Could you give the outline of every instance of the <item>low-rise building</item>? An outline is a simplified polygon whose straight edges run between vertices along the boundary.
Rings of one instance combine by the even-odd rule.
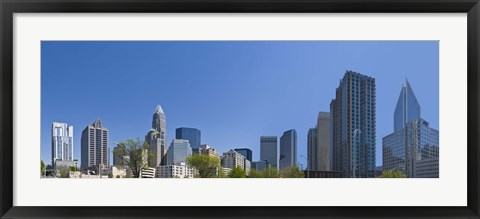
[[[221,163],[222,167],[228,168],[232,169],[238,166],[238,167],[245,168],[245,157],[244,157],[239,153],[233,150],[230,150],[230,151],[223,153],[223,155],[221,159]]]
[[[181,165],[171,165],[161,166],[157,167],[157,171],[156,176],[158,178],[194,178],[197,174],[198,176],[198,171],[185,165],[185,163],[181,163]]]
[[[268,161],[266,160],[262,160],[260,161],[256,161],[252,163],[252,168],[257,170],[258,171],[262,171],[269,167],[270,166]]]
[[[155,173],[156,169],[155,168],[147,167],[145,168],[143,168],[140,173],[140,178],[155,178]]]

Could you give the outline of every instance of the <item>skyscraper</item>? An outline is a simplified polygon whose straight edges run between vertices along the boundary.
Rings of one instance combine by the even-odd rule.
[[[316,145],[318,149],[317,150],[316,170],[321,171],[330,171],[331,169],[330,163],[331,161],[330,138],[330,112],[319,112],[317,120],[317,129],[316,127],[317,135],[317,143]]]
[[[98,118],[93,124],[89,125],[84,129],[82,133],[81,146],[81,165],[83,169],[87,169],[93,166],[99,167],[104,166],[108,166],[109,164],[108,133],[108,129],[104,127]]]
[[[182,139],[189,140],[190,145],[192,148],[193,149],[198,149],[201,144],[201,131],[195,128],[190,128],[182,127],[176,129],[176,139]]]
[[[168,150],[167,155],[167,165],[181,165],[181,163],[186,163],[187,156],[188,157],[192,155],[192,148],[191,148],[188,140],[180,139],[174,139],[171,144]]]
[[[248,148],[237,148],[233,150],[237,152],[240,154],[245,157],[245,158],[251,162],[252,162],[253,155],[252,154],[252,150],[251,150]]]
[[[266,160],[273,168],[277,168],[277,161],[278,157],[277,153],[278,149],[277,136],[261,136],[260,139],[260,160]]]
[[[283,133],[283,134],[280,138],[280,149],[279,166],[280,170],[284,170],[288,168],[289,167],[296,166],[297,164],[297,134],[295,129],[291,129]]]
[[[148,164],[149,166],[155,168],[160,165],[166,165],[166,158],[167,148],[166,144],[167,140],[166,127],[166,118],[163,110],[161,106],[158,104],[153,114],[152,124],[152,128],[145,137],[145,140],[149,146],[149,151],[154,155],[149,159]]]
[[[376,141],[376,86],[374,78],[351,71],[347,71],[336,90],[336,97],[332,101],[330,105],[331,127],[331,133],[330,137],[333,161],[331,162],[333,170],[342,172],[343,177],[360,177],[364,178],[375,177]]]
[[[55,166],[55,163],[57,160],[62,161],[73,161],[73,126],[69,125],[65,123],[53,122],[52,125],[52,166]]]
[[[311,128],[308,130],[307,139],[307,159],[308,161],[307,166],[307,170],[316,170],[317,168],[318,161],[317,144],[317,128]]]
[[[398,99],[394,114],[394,132],[386,136],[382,139],[383,155],[383,170],[399,170],[411,178],[439,178],[439,131],[429,127],[429,123],[421,118],[421,109],[419,104],[408,81],[406,81],[402,86],[399,99]]]
[[[394,131],[404,128],[407,123],[413,120],[417,119],[421,117],[421,110],[420,106],[412,89],[407,79],[402,86],[400,94],[397,103],[394,114]]]

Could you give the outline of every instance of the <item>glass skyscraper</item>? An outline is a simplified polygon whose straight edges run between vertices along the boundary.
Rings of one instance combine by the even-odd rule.
[[[285,170],[289,167],[291,167],[295,165],[297,165],[297,134],[295,129],[291,129],[283,133],[283,134],[280,138],[280,147],[279,168],[281,170]]]
[[[182,163],[186,163],[187,156],[188,157],[192,155],[192,148],[191,148],[188,140],[180,139],[174,139],[171,144],[168,150],[167,155],[167,165],[182,165]]]
[[[264,160],[269,162],[268,163],[274,168],[279,168],[277,167],[278,151],[278,145],[277,136],[261,136],[260,139],[260,160]]]
[[[57,160],[64,161],[73,161],[73,126],[69,125],[65,123],[53,122],[52,125],[52,166],[54,166]]]
[[[429,127],[429,123],[421,118],[420,111],[420,106],[407,80],[402,87],[395,111],[394,116],[394,132],[384,137],[382,142],[383,152],[383,170],[399,170],[411,178],[439,178],[439,131]]]
[[[366,178],[375,177],[376,143],[376,86],[374,78],[351,71],[347,71],[336,90],[336,95],[330,105],[330,119],[331,125],[330,129],[332,164],[332,170],[337,171],[341,171],[343,177],[357,177]]]
[[[189,128],[183,127],[181,128],[177,128],[176,131],[176,139],[182,139],[189,140],[190,145],[192,148],[193,149],[197,149],[200,147],[201,143],[201,131],[195,128]]]

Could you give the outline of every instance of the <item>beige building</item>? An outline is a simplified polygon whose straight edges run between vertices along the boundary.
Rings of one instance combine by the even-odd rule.
[[[230,151],[223,153],[223,155],[221,159],[221,163],[222,167],[228,168],[232,169],[238,166],[244,169],[245,167],[245,160],[247,159],[237,152],[233,150],[230,150]]]
[[[220,159],[220,155],[217,153],[215,149],[206,144],[202,144],[204,145],[200,145],[200,147],[198,149],[198,153],[200,154],[204,154],[208,155],[212,157],[216,157]]]

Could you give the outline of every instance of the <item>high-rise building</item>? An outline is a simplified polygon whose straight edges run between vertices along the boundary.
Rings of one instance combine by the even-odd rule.
[[[109,163],[108,133],[108,129],[104,127],[98,118],[93,124],[89,125],[84,129],[82,133],[81,146],[81,165],[83,169],[87,169],[93,166],[104,168],[108,167]]]
[[[331,164],[331,159],[330,136],[330,112],[319,112],[317,122],[317,129],[316,127],[317,135],[317,145],[316,143],[317,150],[316,161],[314,164],[317,171],[330,171],[331,169],[330,162]]]
[[[420,106],[408,81],[403,84],[394,114],[394,132],[384,137],[382,142],[383,150],[383,170],[398,170],[406,174],[410,178],[439,178],[439,134],[438,130],[429,127],[429,123],[421,118],[420,110]]]
[[[317,136],[317,128],[311,128],[308,130],[307,139],[307,162],[308,160],[307,166],[307,170],[316,170],[318,165],[318,157]]]
[[[192,155],[192,148],[191,148],[188,140],[180,139],[174,139],[171,144],[168,150],[167,155],[167,165],[179,165],[182,163],[186,163],[187,156],[188,157]]]
[[[55,166],[55,161],[73,161],[73,126],[63,123],[57,122],[53,122],[52,125],[52,166]]]
[[[297,164],[297,134],[295,129],[290,129],[292,130],[285,131],[281,137],[280,138],[280,147],[279,168],[281,170],[285,170],[289,167],[296,166]]]
[[[201,144],[201,131],[195,128],[180,127],[182,128],[176,128],[176,134],[175,138],[178,139],[182,139],[189,140],[190,145],[192,148],[193,149],[198,149]]]
[[[374,78],[351,71],[347,71],[336,90],[336,95],[330,105],[331,127],[330,131],[332,155],[332,170],[342,172],[343,177],[357,177],[366,178],[375,177],[376,145],[376,86]]]
[[[167,149],[166,142],[167,144],[166,123],[166,119],[165,114],[161,106],[158,104],[153,114],[152,124],[152,128],[145,137],[145,141],[149,146],[149,151],[154,155],[149,158],[148,165],[154,168],[161,165],[166,165],[166,157]]]
[[[277,136],[261,136],[260,139],[260,160],[264,160],[268,161],[270,165],[274,168],[279,168],[277,167],[278,151],[278,147]]]
[[[253,155],[252,154],[252,150],[251,150],[248,148],[238,148],[234,149],[234,150],[239,153],[243,156],[248,160],[251,162],[252,162]]]
[[[232,169],[238,166],[242,168],[245,168],[245,157],[244,157],[240,154],[237,152],[233,150],[230,150],[230,151],[223,153],[223,155],[221,158],[221,166],[226,168],[230,168]]]
[[[252,168],[257,170],[258,171],[262,171],[266,169],[266,168],[270,166],[268,162],[269,161],[263,160],[261,161],[256,161],[252,163]]]

